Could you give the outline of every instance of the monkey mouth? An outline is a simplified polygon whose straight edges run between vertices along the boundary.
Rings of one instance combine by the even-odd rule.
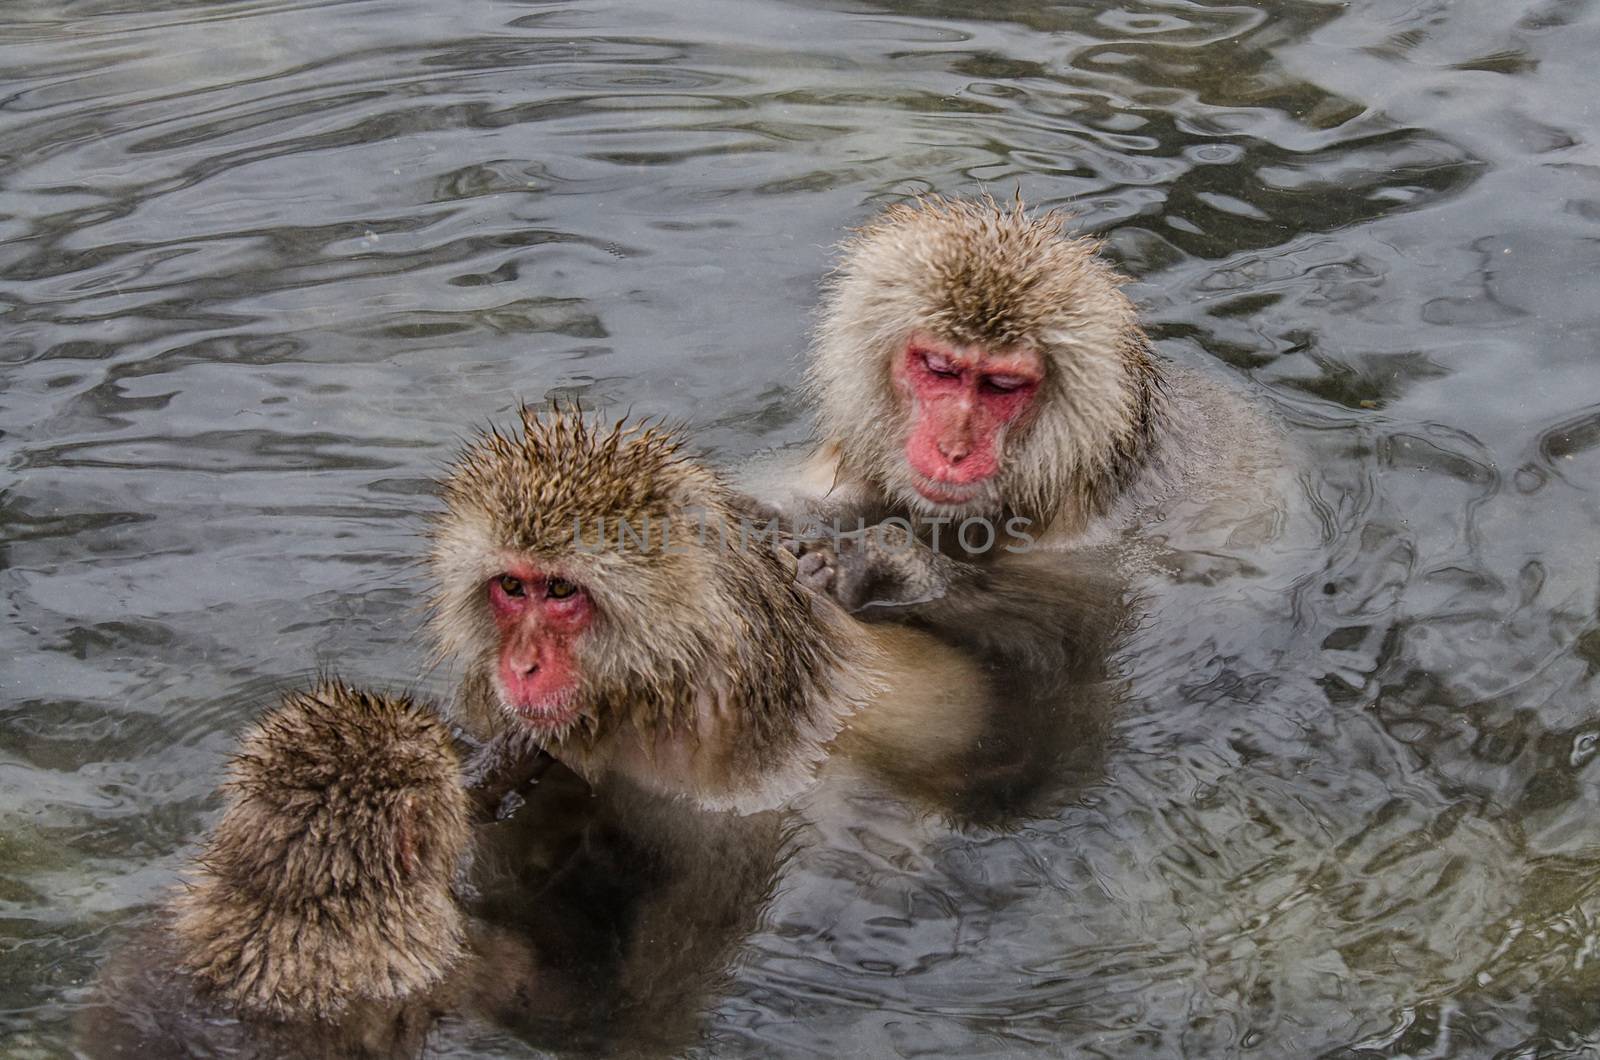
[[[940,505],[964,505],[969,503],[985,491],[983,483],[967,484],[942,483],[919,474],[914,477],[912,484],[917,493],[925,500]]]
[[[579,713],[576,697],[566,694],[530,702],[520,702],[501,695],[501,705],[506,712],[541,733],[552,734],[565,730],[575,721]]]

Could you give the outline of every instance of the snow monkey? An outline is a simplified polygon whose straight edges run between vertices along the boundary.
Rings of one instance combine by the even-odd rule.
[[[328,678],[307,691],[291,692],[241,739],[226,785],[227,809],[190,868],[188,888],[165,904],[152,925],[110,960],[80,1027],[81,1044],[90,1056],[406,1057],[418,1054],[437,1015],[465,1004],[487,1011],[499,1004],[515,1008],[514,984],[525,981],[528,956],[514,940],[467,921],[451,887],[470,838],[469,805],[451,735],[434,713],[401,698],[372,694]]]
[[[558,1041],[590,1033],[605,1046],[694,1020],[701,990],[756,919],[782,857],[788,807],[834,750],[943,810],[980,812],[1051,782],[1045,755],[992,761],[991,748],[1072,744],[1043,727],[1084,729],[1055,687],[1032,696],[1019,693],[1030,663],[1059,675],[1068,632],[1030,615],[943,613],[951,605],[931,600],[923,625],[864,623],[796,583],[794,559],[767,538],[746,535],[738,499],[715,475],[683,455],[678,437],[655,428],[597,425],[571,412],[523,413],[514,429],[488,432],[466,448],[442,483],[443,509],[432,526],[433,628],[445,653],[463,663],[457,719],[512,763],[529,742],[561,761],[481,848],[475,883],[488,897],[487,921],[524,932],[544,965],[595,987],[561,1013],[545,1005],[538,1015]],[[553,843],[551,823],[582,833]],[[950,598],[980,602],[1009,596],[976,592]],[[1053,630],[1054,645],[1016,631]],[[1007,637],[984,618],[1004,619]]]
[[[1155,355],[1121,286],[1125,279],[1096,255],[1096,242],[1064,235],[1062,213],[1030,214],[1019,204],[930,197],[889,208],[851,235],[827,284],[810,360],[807,391],[816,411],[821,444],[803,487],[849,512],[911,516],[925,540],[930,524],[952,546],[987,556],[1032,547],[1082,543],[1090,530],[1125,522],[1141,506],[1230,475],[1223,464],[1254,461],[1270,445],[1267,425],[1237,400]],[[955,538],[964,519],[992,522],[999,533]]]
[[[750,810],[774,806],[804,786],[846,717],[866,701],[985,696],[987,688],[978,660],[946,648],[925,631],[853,622],[838,606],[796,584],[794,558],[759,538],[759,527],[740,517],[739,500],[714,474],[680,454],[681,442],[669,432],[617,424],[606,431],[560,410],[543,419],[525,408],[518,431],[488,433],[465,451],[442,486],[445,508],[432,529],[431,566],[436,585],[433,627],[443,652],[466,665],[457,707],[464,725],[483,738],[511,728],[529,732],[552,755],[591,781],[616,772],[655,792],[690,796],[702,805]]]
[[[897,624],[852,620],[832,599],[796,583],[794,558],[755,536],[737,497],[711,472],[683,456],[677,437],[657,429],[594,426],[571,412],[541,417],[524,409],[518,431],[488,433],[466,449],[443,484],[444,509],[433,526],[430,562],[435,583],[433,628],[444,653],[465,664],[457,705],[461,722],[482,739],[521,732],[591,782],[617,774],[656,794],[686,795],[702,806],[750,811],[779,805],[807,785],[848,716],[850,747],[875,746],[883,757],[932,773],[964,755],[989,719],[1020,701],[1013,681],[1018,673],[1059,672],[1067,655],[1090,655],[1125,613],[1119,586],[1087,564],[1004,575],[1025,587],[1025,596],[1001,591],[994,575],[952,564],[921,569],[927,605]],[[1051,603],[1023,613],[1018,602],[1045,599]]]

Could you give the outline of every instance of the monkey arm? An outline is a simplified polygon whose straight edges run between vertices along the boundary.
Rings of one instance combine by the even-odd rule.
[[[889,526],[807,545],[798,562],[797,577],[807,588],[831,599],[862,621],[903,623],[921,628],[988,661],[1027,659],[1031,666],[1059,666],[1087,662],[1103,663],[1104,649],[1124,631],[1130,616],[1125,579],[1118,573],[1111,551],[1098,549],[1012,555],[981,565],[955,560],[906,535],[901,528]]]
[[[519,727],[512,727],[476,745],[469,745],[463,769],[463,782],[469,797],[472,817],[476,823],[492,822],[503,815],[506,799],[542,777],[554,762],[553,758],[539,746],[530,733]]]

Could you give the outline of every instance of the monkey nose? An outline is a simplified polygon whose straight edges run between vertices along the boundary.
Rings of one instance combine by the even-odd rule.
[[[530,677],[537,673],[540,667],[537,658],[526,662],[519,667],[523,677]]]
[[[948,441],[942,440],[938,444],[939,452],[953,463],[958,463],[970,453],[970,447],[965,440]]]

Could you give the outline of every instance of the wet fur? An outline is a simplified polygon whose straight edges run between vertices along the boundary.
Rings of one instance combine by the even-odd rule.
[[[464,452],[442,487],[446,508],[433,527],[431,561],[435,584],[433,629],[444,655],[464,659],[466,670],[456,705],[464,722],[484,736],[519,723],[500,707],[492,678],[498,638],[484,601],[484,584],[516,556],[587,589],[598,608],[595,624],[579,643],[578,721],[543,741],[546,751],[591,779],[619,770],[653,791],[691,796],[702,804],[751,810],[773,805],[804,783],[842,719],[871,693],[872,648],[838,609],[794,584],[792,563],[768,547],[742,544],[734,497],[712,473],[680,455],[680,442],[670,432],[618,424],[607,431],[559,409],[543,419],[524,409],[519,431],[487,434]],[[647,547],[616,531],[620,520],[664,534]]]
[[[836,749],[952,823],[996,826],[1043,813],[1099,776],[1113,712],[1123,692],[1114,661],[1133,624],[1133,592],[1108,553],[1089,549],[1015,556],[998,565],[954,561],[925,547],[901,547],[889,555],[846,552],[837,559],[841,578],[867,577],[872,583],[864,592],[848,591],[859,603],[854,615],[875,630],[898,635],[913,651],[887,652],[904,670],[887,678],[896,691],[862,714],[836,742]]]
[[[416,1055],[437,1015],[455,1005],[467,974],[470,929],[451,889],[469,840],[468,807],[452,737],[435,714],[402,698],[375,695],[329,679],[306,691],[291,692],[242,738],[224,786],[227,808],[191,867],[185,890],[164,905],[151,924],[110,962],[81,1028],[83,1045],[92,1056],[392,1057]],[[517,964],[501,947],[498,974],[510,977]]]
[[[1112,508],[1154,465],[1171,417],[1164,372],[1138,324],[1134,305],[1119,288],[1125,279],[1097,256],[1098,243],[1064,234],[1066,216],[1055,211],[1029,215],[1019,203],[1007,209],[986,198],[972,201],[930,197],[889,208],[845,241],[839,264],[827,282],[806,385],[821,435],[820,459],[846,495],[931,515],[951,513],[917,495],[906,472],[902,432],[884,428],[907,420],[889,373],[914,332],[925,331],[954,344],[979,344],[994,351],[1028,347],[1044,355],[1045,373],[1036,421],[1010,433],[996,491],[999,508],[965,515],[1020,514],[1056,534],[1079,532]]]

